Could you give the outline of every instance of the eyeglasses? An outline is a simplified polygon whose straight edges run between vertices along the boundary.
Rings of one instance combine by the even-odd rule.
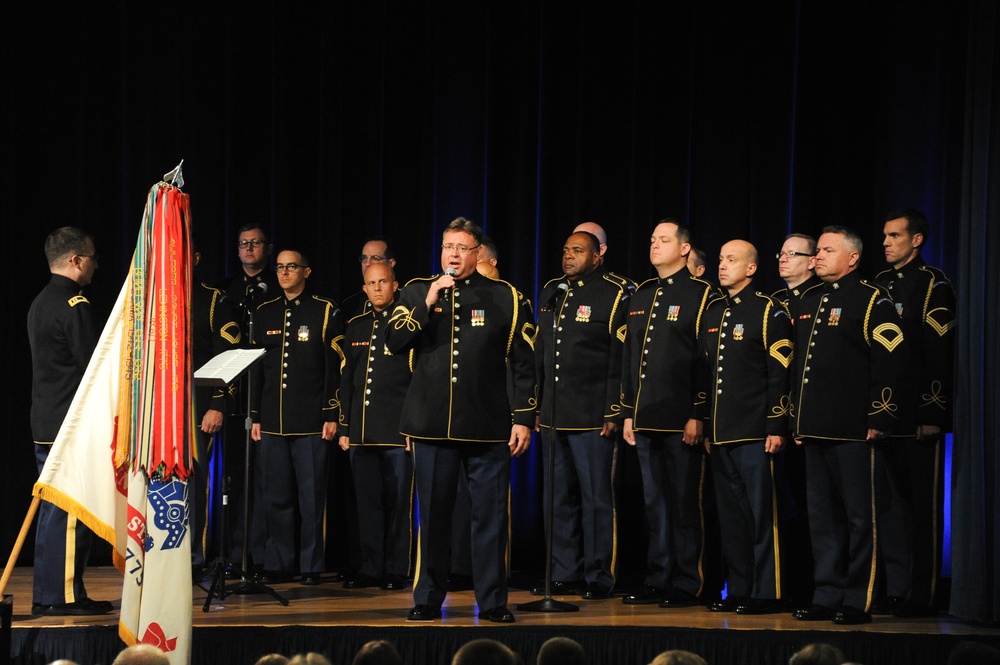
[[[295,263],[291,263],[289,264],[279,264],[275,265],[275,272],[289,272],[296,273],[309,266],[300,265]]]
[[[96,253],[92,255],[75,255],[80,258],[85,258],[94,260],[95,262],[99,262],[99,254]]]
[[[259,247],[265,244],[265,241],[260,239],[253,239],[251,240],[242,240],[237,243],[239,249],[245,249],[250,247],[255,248]]]
[[[371,263],[381,263],[387,261],[388,257],[377,255],[368,256],[366,255],[360,255],[358,259],[360,263],[370,262]]]
[[[465,256],[467,253],[480,247],[480,244],[472,247],[467,247],[463,245],[457,245],[449,243],[441,245],[442,252],[450,253],[456,250],[460,255]]]
[[[807,257],[813,256],[813,254],[803,252],[793,251],[787,251],[783,252],[779,252],[775,255],[778,260],[784,258],[791,259],[798,256]]]

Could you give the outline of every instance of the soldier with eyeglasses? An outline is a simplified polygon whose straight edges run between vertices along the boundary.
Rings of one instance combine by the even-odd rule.
[[[506,606],[508,593],[506,568],[510,459],[528,449],[534,417],[535,374],[532,348],[536,331],[518,292],[511,284],[481,276],[475,269],[483,231],[465,218],[457,218],[444,231],[441,258],[442,273],[426,278],[411,280],[391,314],[386,332],[386,347],[396,356],[414,350],[413,376],[402,411],[400,431],[412,441],[417,492],[420,505],[419,568],[414,585],[414,606],[407,615],[410,621],[438,620],[447,592],[453,505],[459,474],[467,476],[472,502],[473,525],[472,544],[474,588],[480,619],[509,624],[515,618]],[[513,401],[507,397],[507,369],[512,373]]]
[[[262,493],[254,498],[264,517],[268,536],[263,561],[265,583],[289,582],[297,568],[302,574],[302,585],[320,584],[320,574],[325,571],[324,521],[330,453],[334,443],[340,411],[337,394],[344,355],[341,346],[344,335],[343,317],[337,302],[311,293],[306,284],[312,272],[303,253],[286,249],[278,254],[275,270],[281,289],[258,307],[253,343],[273,349],[254,369],[251,400],[252,440],[257,441]],[[300,517],[299,548],[295,548],[296,512]]]
[[[395,269],[396,261],[388,238],[381,236],[375,236],[366,240],[357,259],[359,263],[363,282],[365,273],[371,265],[385,264],[391,269]],[[358,315],[371,311],[371,305],[363,289],[344,298],[341,304],[342,309],[345,314],[345,320],[349,320]]]
[[[240,228],[236,245],[241,268],[214,286],[225,294],[222,304],[231,308],[234,319],[239,323],[244,340],[249,339],[249,322],[251,314],[260,303],[273,297],[279,289],[275,272],[266,269],[272,246],[263,227],[257,223],[250,223]],[[225,449],[227,474],[230,485],[230,498],[243,497],[245,450],[246,381],[242,379],[232,388],[229,417],[224,434],[234,443]],[[249,551],[259,573],[267,537],[262,517],[251,511],[251,521]],[[238,563],[242,558],[244,512],[238,502],[230,513],[232,529],[230,560]],[[253,476],[258,480],[264,472],[255,466]],[[259,494],[260,488],[255,487],[252,495]]]

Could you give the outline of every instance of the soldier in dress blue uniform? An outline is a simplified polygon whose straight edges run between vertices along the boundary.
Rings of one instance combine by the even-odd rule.
[[[900,416],[903,372],[908,358],[905,340],[894,305],[884,289],[862,280],[857,270],[863,243],[854,231],[840,226],[826,227],[818,241],[816,275],[825,283],[822,289],[814,289],[802,304],[797,333],[799,361],[793,424],[795,443],[806,446],[807,498],[814,563],[815,589],[811,606],[793,613],[800,620],[831,620],[840,624],[869,623],[875,576],[875,483],[882,471],[882,453],[875,444],[907,424]]]
[[[800,562],[813,560],[809,531],[806,494],[805,452],[802,447],[793,445],[784,447],[783,454],[775,460],[781,468],[775,479],[779,486],[779,516],[784,528],[781,534],[785,567],[782,571],[783,595],[787,602],[796,607],[810,605],[814,589],[811,566],[802,566]],[[793,326],[793,343],[807,345],[812,311],[803,312],[801,305],[813,290],[822,289],[823,283],[815,274],[816,239],[806,234],[793,233],[786,236],[777,255],[778,273],[787,286],[772,294],[789,312]],[[801,373],[795,368],[800,356],[796,353],[792,357],[791,376],[798,377]],[[806,337],[800,340],[794,335],[803,330]]]
[[[663,607],[681,607],[696,604],[704,589],[703,491],[706,469],[702,420],[706,396],[696,391],[697,359],[697,340],[705,308],[715,292],[711,284],[692,276],[687,268],[687,256],[690,250],[690,230],[676,220],[668,219],[657,224],[651,236],[650,259],[659,276],[640,284],[628,307],[627,334],[623,357],[622,401],[623,437],[638,449],[649,532],[648,571],[643,588],[622,598],[626,604],[660,603]]]
[[[237,246],[240,269],[214,285],[226,296],[225,300],[232,309],[245,341],[249,341],[251,316],[262,302],[278,296],[279,286],[275,272],[267,268],[272,246],[263,227],[257,223],[248,223],[238,230]],[[234,510],[230,558],[234,563],[242,560],[244,510],[242,504],[246,449],[246,430],[247,382],[241,378],[231,389],[233,410],[225,431],[234,441],[227,449],[226,469],[230,486],[230,497],[238,499]],[[253,507],[253,497],[261,495],[264,470],[257,455],[251,461],[252,476],[251,505],[247,510],[251,521],[248,547],[257,576],[262,570],[267,535],[262,512]]]
[[[338,430],[340,447],[349,451],[356,495],[362,562],[359,573],[343,584],[345,588],[363,588],[377,586],[390,590],[406,588],[410,565],[413,482],[412,461],[405,438],[399,431],[398,419],[410,384],[412,352],[396,355],[389,353],[385,344],[385,332],[398,287],[392,268],[385,262],[371,264],[365,274],[363,290],[371,306],[348,321],[344,342],[345,362],[340,388],[341,411]]]
[[[709,402],[705,434],[706,448],[712,457],[712,470],[722,536],[722,549],[728,571],[728,597],[708,605],[711,611],[735,611],[742,614],[759,614],[777,611],[781,597],[780,573],[780,550],[774,456],[782,449],[789,430],[789,368],[792,356],[792,326],[786,309],[776,299],[751,289],[752,276],[757,272],[757,249],[746,241],[732,240],[720,249],[719,282],[727,296],[713,301],[707,308],[699,338],[700,351],[708,362],[701,377]]]
[[[495,622],[513,623],[514,617],[507,607],[507,536],[510,459],[528,449],[535,411],[535,382],[532,347],[535,334],[533,322],[527,319],[519,292],[508,283],[483,277],[475,270],[482,233],[478,226],[459,217],[444,231],[441,262],[445,274],[410,281],[391,315],[385,343],[393,355],[415,350],[413,377],[402,412],[400,431],[412,440],[420,520],[418,568],[413,594],[415,605],[408,614],[408,621],[429,621],[440,617],[447,591],[452,510],[459,474],[466,474],[472,499],[472,551],[474,586],[480,617]],[[508,367],[512,374],[513,404],[508,398],[506,382]]]
[[[912,409],[915,415],[916,431],[885,446],[886,472],[891,500],[880,505],[879,520],[881,528],[880,549],[885,567],[886,595],[873,611],[906,617],[935,615],[934,603],[941,558],[941,526],[943,522],[943,434],[951,431],[954,355],[956,329],[954,289],[943,271],[925,264],[919,255],[929,233],[929,222],[921,212],[911,209],[890,212],[884,225],[884,253],[891,268],[876,275],[876,282],[888,290],[899,314],[912,359],[910,374]]]
[[[625,314],[630,293],[627,281],[600,268],[600,242],[592,233],[576,232],[568,238],[563,248],[562,267],[565,276],[547,283],[540,294],[539,335],[535,347],[536,365],[539,369],[540,428],[544,445],[543,460],[548,465],[548,446],[555,445],[555,475],[554,500],[553,529],[553,580],[565,587],[583,581],[582,598],[591,599],[609,598],[615,581],[616,527],[613,485],[615,465],[615,437],[620,428],[621,357],[625,332]],[[558,321],[555,333],[552,328],[554,317]]]
[[[274,348],[255,368],[251,415],[253,422],[251,433],[264,470],[261,502],[267,527],[264,582],[273,583],[289,581],[295,568],[295,514],[297,505],[300,517],[299,564],[303,584],[318,584],[324,568],[324,514],[330,446],[336,435],[339,407],[337,399],[343,353],[343,320],[336,302],[307,292],[306,281],[312,272],[302,252],[288,250],[278,253],[276,269],[282,293],[257,307],[254,343]]]
[[[52,232],[45,241],[45,253],[51,275],[50,280],[33,302],[28,312],[27,328],[32,360],[32,402],[30,420],[38,472],[42,469],[98,341],[98,334],[89,302],[81,289],[90,284],[99,264],[92,237],[81,229],[62,227]],[[43,501],[39,507],[36,533],[32,614],[59,615],[82,615],[103,614],[112,611],[111,602],[91,600],[87,596],[82,576],[89,557],[92,532],[84,524],[49,502]]]

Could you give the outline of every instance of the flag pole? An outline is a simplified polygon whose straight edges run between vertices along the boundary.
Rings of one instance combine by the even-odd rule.
[[[14,567],[38,508],[41,500],[38,496],[34,496],[30,505],[23,523],[14,545],[0,581],[0,599],[2,597],[13,571]]]

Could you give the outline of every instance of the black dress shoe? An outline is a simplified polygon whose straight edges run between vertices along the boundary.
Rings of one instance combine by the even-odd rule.
[[[409,610],[407,617],[407,621],[422,622],[433,621],[442,617],[441,608],[428,605],[417,605]]]
[[[597,582],[588,582],[585,589],[580,596],[584,599],[591,600],[606,599],[612,596],[611,588]]]
[[[311,585],[319,585],[321,582],[321,573],[315,572],[317,573],[303,573],[301,577],[300,583],[303,585],[313,586]]]
[[[492,622],[503,623],[514,623],[515,619],[514,615],[509,610],[506,606],[498,606],[484,611],[480,611],[479,616]]]
[[[874,603],[871,608],[871,613],[879,615],[892,615],[900,605],[901,606],[905,601],[903,597],[890,595],[880,599]]]
[[[405,577],[398,575],[388,574],[382,579],[381,589],[386,590],[403,590],[409,588],[409,582]]]
[[[825,606],[814,604],[807,608],[797,609],[793,614],[794,618],[803,621],[813,621],[830,620],[834,618],[835,614],[834,610]]]
[[[758,615],[778,613],[783,610],[781,601],[774,599],[762,599],[748,598],[737,604],[736,613],[743,615]]]
[[[359,573],[354,576],[350,579],[344,582],[343,588],[348,589],[361,589],[381,586],[381,580],[370,575]]]
[[[75,602],[66,604],[53,604],[49,605],[39,604],[32,604],[32,615],[57,616],[85,616],[106,614],[112,611],[113,607],[111,603],[107,601],[98,601],[85,598]]]
[[[638,590],[630,594],[625,595],[621,601],[625,604],[657,604],[663,601],[667,597],[668,590],[666,589],[647,584]]]
[[[553,580],[551,584],[551,592],[553,596],[579,595],[585,592],[587,588],[587,583],[582,580],[558,581]],[[532,595],[541,596],[545,596],[545,582],[543,580],[531,590]]]
[[[291,582],[293,578],[292,572],[282,571],[269,571],[265,570],[260,581],[265,584],[271,585],[272,584],[281,584]]]
[[[726,599],[710,602],[707,606],[708,611],[715,612],[735,612],[740,604],[746,601],[746,599],[729,595]]]
[[[833,616],[833,622],[840,625],[849,625],[866,624],[872,622],[872,617],[870,613],[855,607],[848,606],[844,606]]]
[[[691,593],[682,589],[670,589],[662,601],[660,601],[659,606],[665,608],[673,608],[690,607],[699,604],[700,600],[698,597]]]

